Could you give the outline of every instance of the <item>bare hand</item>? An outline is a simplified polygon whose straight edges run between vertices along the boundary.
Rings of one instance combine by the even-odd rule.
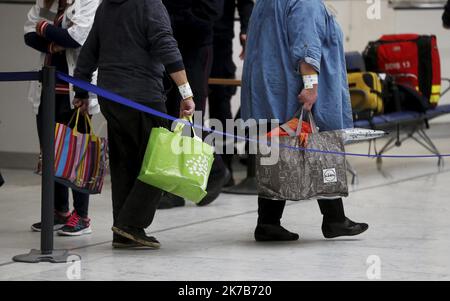
[[[247,39],[247,35],[245,34],[241,34],[240,37],[241,44],[242,46],[242,50],[239,56],[241,60],[244,60],[245,56],[246,44]]]
[[[180,105],[180,118],[187,117],[189,117],[193,115],[195,110],[195,104],[192,97],[184,100],[183,99]]]
[[[80,109],[80,113],[82,113],[83,114],[88,112],[89,104],[89,100],[87,97],[86,99],[74,98],[73,102],[73,106],[74,104],[75,108]]]
[[[318,85],[314,85],[314,89],[303,89],[299,95],[298,100],[303,104],[303,108],[307,111],[311,111],[313,106],[316,102],[318,97]]]
[[[51,47],[51,51],[52,53],[56,53],[61,52],[65,50],[65,48],[59,45],[52,43]]]

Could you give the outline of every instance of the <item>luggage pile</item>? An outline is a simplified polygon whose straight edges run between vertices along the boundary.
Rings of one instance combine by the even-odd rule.
[[[395,35],[385,35],[376,41],[370,42],[362,54],[354,51],[346,54],[349,88],[353,110],[354,120],[371,120],[374,116],[392,112],[411,111],[424,112],[431,108],[436,107],[440,98],[441,90],[441,74],[440,59],[436,37],[432,35],[431,36],[412,34],[399,34]]]

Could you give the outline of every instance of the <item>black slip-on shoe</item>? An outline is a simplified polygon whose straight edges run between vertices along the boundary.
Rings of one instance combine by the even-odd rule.
[[[258,224],[255,230],[254,235],[255,240],[259,242],[268,241],[295,241],[299,239],[299,235],[291,232],[287,230],[280,225],[264,224]]]
[[[232,176],[230,171],[226,167],[223,174],[224,175],[217,175],[210,179],[207,186],[207,194],[198,204],[197,202],[197,206],[206,206],[210,204],[217,199],[225,185],[229,182]]]
[[[231,172],[230,179],[226,184],[225,184],[223,188],[225,188],[232,187],[236,185],[236,183],[232,174]]]
[[[159,203],[157,209],[171,209],[177,207],[181,207],[185,206],[185,200],[182,198],[178,196],[169,193],[165,193],[167,194],[164,194]]]
[[[369,229],[369,225],[365,223],[356,223],[347,218],[342,222],[328,222],[324,221],[322,225],[322,232],[325,238],[334,238],[344,236],[355,236],[360,234]]]
[[[55,211],[54,216],[54,224],[53,229],[54,231],[58,231],[62,229],[66,224],[70,218],[72,216],[69,214],[66,216],[60,214]],[[33,224],[32,223],[31,230],[34,232],[41,232],[42,224],[41,222],[38,222]]]
[[[115,233],[113,233],[113,237],[112,246],[114,249],[138,249],[149,248],[136,242],[125,237],[119,235]]]
[[[159,249],[161,245],[160,244],[156,239],[156,238],[149,236],[147,236],[144,230],[144,229],[126,226],[113,226],[112,229],[113,232],[123,237],[133,241],[141,245],[154,249]]]

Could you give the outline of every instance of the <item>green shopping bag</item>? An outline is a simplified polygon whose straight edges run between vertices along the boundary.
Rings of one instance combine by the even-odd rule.
[[[173,194],[194,202],[198,203],[207,195],[206,188],[213,161],[214,148],[204,142],[194,133],[194,137],[182,136],[183,129],[186,125],[179,122],[173,132],[165,128],[154,128],[151,133],[140,173],[138,179],[143,182],[156,187]],[[188,119],[192,124],[192,118]]]

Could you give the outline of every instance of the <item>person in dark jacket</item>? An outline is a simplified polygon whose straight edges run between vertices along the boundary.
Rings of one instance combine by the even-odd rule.
[[[183,61],[172,32],[170,21],[167,11],[160,0],[103,0],[97,11],[92,29],[84,46],[81,51],[74,74],[76,78],[89,81],[94,71],[98,68],[98,86],[162,112],[166,112],[165,101],[166,97],[163,82],[164,72],[168,73],[179,88],[180,100],[178,116],[182,117],[191,116],[195,108]],[[99,103],[108,124],[108,133],[114,222],[113,227],[113,247],[122,248],[140,246],[159,248],[161,244],[154,238],[146,235],[145,230],[152,222],[162,191],[137,180],[152,127],[168,127],[166,120],[117,104],[101,97]],[[76,95],[74,102],[78,107],[87,108],[87,92],[75,87]]]
[[[170,16],[175,39],[176,39],[186,67],[186,71],[193,90],[197,110],[201,110],[204,113],[208,87],[208,81],[211,70],[213,50],[212,48],[213,40],[213,30],[214,22],[222,16],[223,0],[162,0]],[[172,90],[168,95],[167,106],[168,112],[171,116],[178,113],[179,95]]]
[[[215,23],[214,28],[213,50],[214,56],[211,74],[211,78],[216,78],[235,79],[236,67],[233,61],[233,40],[235,36],[234,30],[236,9],[238,10],[240,19],[240,33],[239,37],[242,45],[242,51],[240,55],[241,59],[244,59],[245,47],[245,43],[247,39],[247,30],[249,21],[254,5],[254,0],[224,0],[224,6],[223,15],[221,19]],[[209,90],[209,99],[208,97],[210,118],[219,119],[224,126],[227,120],[233,118],[231,110],[231,98],[236,92],[236,87],[230,86],[210,85]],[[232,172],[231,163],[233,156],[225,154],[222,157],[228,169]],[[235,183],[232,178],[226,186],[231,186]]]
[[[192,86],[196,108],[204,114],[206,100],[208,93],[208,81],[211,71],[213,56],[213,32],[214,22],[221,18],[223,7],[223,0],[163,0],[164,5],[166,6],[170,16],[173,30],[186,67],[187,76]],[[208,195],[197,205],[202,206],[207,205],[214,201],[219,195],[222,188],[230,177],[230,173],[226,168],[220,156],[216,155],[212,168],[207,188]],[[168,209],[180,206],[184,206],[185,202],[182,198],[170,194],[166,194],[162,199],[159,206],[160,209]],[[173,88],[168,94],[167,105],[167,110],[170,115],[175,115],[179,110],[179,105],[180,97]]]
[[[444,11],[442,18],[444,28],[449,29],[450,29],[450,0],[449,0],[445,6]]]

